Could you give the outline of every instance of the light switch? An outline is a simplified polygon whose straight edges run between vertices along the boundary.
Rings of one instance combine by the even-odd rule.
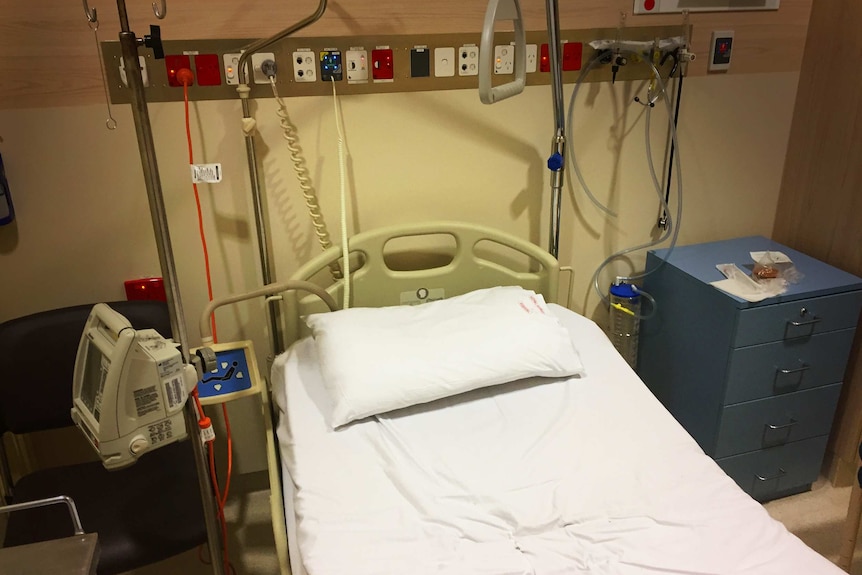
[[[455,47],[441,47],[434,50],[434,73],[435,77],[453,77],[455,74]]]

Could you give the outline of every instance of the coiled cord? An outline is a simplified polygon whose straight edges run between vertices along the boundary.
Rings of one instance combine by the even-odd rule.
[[[282,131],[299,185],[307,207],[317,237],[322,250],[330,248],[332,244],[326,223],[320,207],[316,191],[313,185],[308,171],[299,140],[296,127],[292,122],[285,102],[278,94],[275,75],[270,80],[274,96],[278,106],[277,113]],[[337,266],[330,266],[333,279],[339,279],[343,276]]]

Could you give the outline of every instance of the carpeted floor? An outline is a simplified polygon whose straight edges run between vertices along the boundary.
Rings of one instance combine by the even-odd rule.
[[[833,488],[825,478],[821,478],[812,487],[812,491],[766,503],[765,507],[773,518],[782,522],[793,533],[815,550],[834,562],[837,562],[841,543],[842,529],[846,516],[852,488]],[[862,537],[856,548],[851,574],[862,575]]]

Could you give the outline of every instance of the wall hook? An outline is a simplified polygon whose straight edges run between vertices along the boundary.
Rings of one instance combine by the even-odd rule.
[[[94,8],[91,9],[88,4],[88,0],[82,0],[83,6],[84,11],[89,23],[97,23],[98,21],[97,14],[97,10]]]
[[[156,2],[152,3],[153,12],[158,19],[164,19],[167,12],[167,8],[166,4],[167,0],[160,0],[160,5]]]

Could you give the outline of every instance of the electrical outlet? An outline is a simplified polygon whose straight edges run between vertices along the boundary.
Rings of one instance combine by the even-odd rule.
[[[320,53],[321,80],[325,82],[338,81],[342,81],[343,77],[342,54],[340,50],[336,49],[324,49]]]
[[[394,54],[392,49],[387,47],[382,47],[372,50],[371,63],[372,79],[376,82],[390,82],[394,80]]]
[[[149,87],[149,78],[146,63],[146,58],[143,56],[139,56],[139,63],[141,70],[144,87]],[[119,69],[121,80],[126,87],[128,87],[128,79],[125,67],[124,59],[120,57],[119,64]]]
[[[495,46],[494,67],[494,74],[512,74],[514,70],[515,47],[511,45],[501,45],[499,46]]]
[[[352,84],[357,83],[366,83],[368,80],[368,64],[367,51],[362,49],[352,49],[345,52],[345,63],[348,83]]]
[[[239,81],[239,75],[238,64],[242,53],[227,53],[222,56],[225,81],[226,85],[238,85]],[[246,78],[248,73],[248,68],[246,64]]]
[[[537,71],[538,50],[538,46],[535,44],[526,44],[526,73],[533,73]]]
[[[474,76],[478,75],[479,57],[479,47],[475,45],[464,45],[459,48],[459,76]]]
[[[317,81],[316,65],[313,51],[309,50],[302,50],[293,52],[292,57],[294,72],[294,80],[297,82],[313,82]]]
[[[583,48],[583,44],[580,42],[566,42],[562,44],[562,71],[576,71],[580,70],[582,66]]]
[[[275,55],[272,53],[263,53],[259,52],[251,55],[251,59],[253,78],[255,84],[269,84],[270,80],[266,73],[262,70],[261,65],[268,60],[275,62]]]

